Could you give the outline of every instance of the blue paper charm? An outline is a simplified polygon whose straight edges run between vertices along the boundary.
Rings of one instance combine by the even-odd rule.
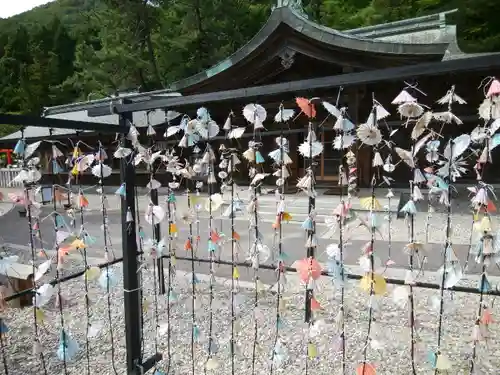
[[[491,289],[491,285],[489,281],[486,276],[485,274],[484,277],[482,277],[480,282],[479,289],[481,292],[486,293],[490,291]]]
[[[209,352],[213,354],[217,353],[219,350],[219,346],[217,342],[214,338],[210,338],[209,341]]]
[[[265,160],[262,155],[259,151],[255,151],[255,161],[258,165],[259,164],[265,163]]]
[[[9,330],[7,326],[5,324],[3,319],[0,319],[0,334],[5,334],[9,332]]]
[[[116,190],[115,194],[118,195],[119,195],[125,198],[126,196],[126,184],[124,183],[123,182],[117,190]]]
[[[193,329],[193,336],[195,341],[198,342],[199,338],[200,338],[200,332],[198,327],[196,326],[194,326]]]
[[[20,139],[16,144],[13,152],[17,155],[23,154],[25,150],[25,141],[24,139]]]
[[[286,262],[289,258],[288,254],[283,251],[278,255],[278,261],[282,262]]]
[[[311,218],[312,217],[309,217],[305,219],[305,220],[302,224],[302,228],[305,230],[312,231],[313,229],[313,222]]]
[[[174,303],[178,301],[178,297],[176,293],[172,290],[171,289],[168,296],[169,300],[170,303]]]
[[[118,281],[117,277],[112,269],[103,269],[101,273],[98,280],[99,284],[103,289],[107,289],[109,284],[109,289],[117,285]]]
[[[69,362],[73,360],[79,350],[79,346],[77,342],[68,334],[63,329],[61,332],[59,346],[57,352],[57,357],[62,361]]]
[[[64,218],[60,215],[56,213],[55,216],[55,224],[57,228],[64,228],[66,225]]]
[[[200,281],[197,277],[195,273],[192,273],[192,275],[191,279],[193,284],[195,284],[195,285],[200,283]]]
[[[52,170],[53,174],[59,174],[63,172],[63,169],[60,167],[58,162],[56,161],[58,160],[52,160]]]
[[[208,243],[208,251],[213,252],[215,252],[217,248],[216,244],[211,240],[209,238]]]
[[[430,351],[428,354],[428,361],[430,364],[432,368],[435,368],[437,360],[437,356],[435,352]]]
[[[82,239],[86,246],[90,246],[96,243],[96,238],[95,238],[91,236],[87,233],[85,232],[83,235]]]

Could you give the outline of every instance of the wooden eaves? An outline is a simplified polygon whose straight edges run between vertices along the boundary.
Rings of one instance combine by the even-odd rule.
[[[160,109],[173,109],[180,106],[191,105],[204,105],[210,103],[240,100],[253,101],[268,97],[279,96],[285,94],[289,96],[306,95],[314,90],[363,85],[387,81],[400,81],[406,79],[413,79],[425,76],[434,76],[459,73],[484,71],[490,75],[495,71],[500,70],[500,52],[487,55],[439,62],[428,63],[362,72],[345,74],[260,86],[201,94],[171,98],[153,98],[147,101],[127,104],[125,102],[115,103],[111,106],[88,108],[88,116],[96,117],[112,113],[122,113]]]

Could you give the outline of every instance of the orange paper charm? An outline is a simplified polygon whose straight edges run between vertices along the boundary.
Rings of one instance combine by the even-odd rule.
[[[481,324],[486,325],[493,323],[492,313],[491,313],[489,309],[485,308],[483,311],[481,319]]]
[[[312,118],[316,117],[316,110],[314,104],[313,104],[307,99],[302,97],[298,97],[297,99],[296,97],[296,102],[299,107],[301,110],[307,117]]]
[[[84,208],[88,207],[89,203],[86,197],[82,194],[79,197],[79,206],[80,208]]]
[[[313,297],[311,299],[311,310],[314,311],[321,310],[322,308],[322,307],[318,301]]]
[[[220,236],[219,235],[217,232],[218,231],[213,230],[210,236],[211,241],[215,243],[219,241],[220,240]]]
[[[487,212],[489,213],[496,212],[497,209],[496,208],[495,204],[492,202],[494,201],[488,200],[487,208]]]
[[[376,375],[376,372],[374,366],[368,363],[364,363],[362,364],[361,364],[357,367],[356,372],[357,375]]]
[[[233,231],[232,236],[232,238],[236,241],[240,241],[240,237],[241,238],[239,234],[235,231]]]
[[[300,278],[304,282],[308,282],[310,277],[316,279],[320,277],[322,272],[321,266],[316,259],[312,258],[306,258],[296,262],[296,268]]]
[[[192,250],[192,245],[190,240],[188,240],[190,239],[186,240],[184,247],[184,250],[188,251]]]

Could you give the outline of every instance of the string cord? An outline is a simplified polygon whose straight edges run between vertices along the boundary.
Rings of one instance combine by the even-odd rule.
[[[55,238],[55,247],[57,260],[56,269],[56,279],[59,280],[60,278],[60,268],[62,268],[62,256],[60,253],[60,245],[58,237],[58,227],[57,218],[59,214],[57,212],[56,188],[54,183],[52,190],[53,206],[54,215],[53,213],[53,219]],[[64,330],[65,328],[65,321],[63,311],[63,305],[61,295],[61,283],[58,283],[57,292],[57,296],[59,303],[59,308],[60,322],[62,335],[63,368],[64,374],[68,375],[67,362],[67,338]],[[49,136],[52,136],[53,131],[49,128]]]
[[[189,248],[192,252],[191,257],[191,266],[192,278],[191,282],[192,286],[191,306],[192,310],[191,315],[192,324],[191,341],[191,371],[192,375],[196,374],[195,373],[195,338],[196,316],[195,308],[196,304],[196,281],[195,268],[193,240],[193,228],[192,221],[190,218],[189,223],[189,239],[188,237]],[[189,215],[191,212],[191,203],[189,185],[189,181],[188,179],[187,194],[187,200]],[[210,336],[209,341],[212,340]]]
[[[168,250],[169,254],[168,261],[168,268],[167,291],[168,289],[167,298],[167,363],[167,369],[169,373],[171,370],[171,359],[172,355],[171,346],[171,310],[170,306],[172,289],[172,256],[174,256],[172,244],[173,240],[173,236],[172,229],[173,223],[171,205],[171,198],[174,192],[169,188],[167,192],[168,196],[167,201],[167,212],[169,225],[168,228],[168,234],[169,238],[168,245]]]
[[[231,363],[231,374],[235,375],[235,319],[236,321],[234,304],[235,286],[235,282],[234,273],[236,268],[235,263],[235,225],[234,190],[234,181],[233,177],[234,165],[234,157],[232,153],[229,153],[230,160],[229,162],[231,173],[230,177],[231,181],[231,203],[232,207],[231,218],[231,233],[232,238],[231,245],[231,262],[232,266],[231,289],[231,341],[230,345]],[[222,226],[222,220],[221,222],[221,228]]]
[[[253,210],[254,232],[254,240],[250,254],[250,256],[254,258],[252,265],[254,269],[254,328],[252,352],[252,375],[256,374],[255,373],[256,356],[258,336],[258,324],[256,312],[259,304],[259,254],[258,245],[260,236],[258,222],[258,193],[259,183],[255,183],[253,189]],[[253,157],[254,161],[254,178],[257,173],[257,166],[258,168],[257,158],[258,146],[261,142],[257,143],[257,131],[254,124],[253,134],[253,149],[254,153]],[[257,111],[254,112],[254,123],[257,121]]]
[[[144,267],[141,266],[145,263],[144,254],[144,246],[143,229],[141,223],[139,212],[139,200],[140,199],[135,199],[135,206],[136,218],[135,218],[139,235],[139,252],[140,250],[139,261],[141,265],[139,269],[139,280],[140,310],[143,311],[144,301],[144,293],[143,288],[144,282],[143,271]],[[145,356],[144,355],[145,344],[145,339],[144,335],[141,335],[141,357]],[[141,329],[142,333],[144,329],[144,314],[141,314],[140,321]],[[138,194],[137,184],[134,187],[134,193],[137,198]]]
[[[104,184],[102,176],[104,175],[103,169],[103,165],[101,162],[100,167],[100,174],[101,178],[99,180],[102,216],[103,234],[104,246],[104,250],[106,262],[105,270],[106,274],[106,291],[107,311],[109,326],[109,330],[111,345],[111,363],[114,374],[118,375],[116,367],[115,359],[115,355],[114,336],[112,322],[111,301],[110,288],[109,261],[108,234],[108,230],[109,218],[107,212],[106,204],[105,203],[107,199],[104,192]],[[99,141],[99,153],[103,150],[101,143]]]
[[[212,354],[213,330],[213,302],[214,298],[215,258],[215,242],[213,237],[212,239],[213,225],[213,210],[211,194],[212,196],[212,185],[209,181],[213,172],[213,155],[210,143],[210,131],[209,133],[206,152],[210,153],[209,156],[207,170],[208,178],[207,183],[209,210],[208,230],[209,240],[212,246],[209,250],[210,273],[209,290],[209,334],[208,357],[207,361],[212,358],[213,352]],[[207,371],[205,367],[205,375]]]
[[[310,239],[311,243],[307,248],[307,258],[311,264],[315,254],[314,243],[313,243],[316,230],[316,224],[313,215],[315,208],[315,176],[314,172],[315,164],[312,151],[313,141],[312,133],[314,132],[314,126],[312,120],[313,108],[314,110],[313,104],[309,101],[309,122],[308,134],[310,167],[311,181],[311,190],[308,205],[308,211],[309,219],[312,220],[312,229],[307,231],[307,238]],[[311,303],[314,296],[314,291],[308,280],[306,287],[305,302],[305,320],[308,324],[309,331],[311,328],[313,323],[312,314]],[[312,345],[311,335],[308,335],[308,345],[306,350],[305,373],[307,375],[309,368],[309,346]],[[312,272],[310,268],[309,273]]]
[[[415,352],[415,318],[414,301],[413,286],[411,282],[409,285],[409,308],[410,330],[410,352],[412,372],[413,375],[416,375]],[[411,213],[410,218],[410,244],[413,244],[415,240],[415,234],[414,215],[415,214]],[[414,251],[415,250],[411,249],[409,255],[409,270],[413,278],[414,264]],[[410,181],[410,191],[411,195],[410,199],[414,200],[414,193],[415,185],[413,181]],[[415,143],[414,139],[411,149],[411,154],[414,155]],[[411,172],[413,177],[416,168],[414,166]]]
[[[33,285],[33,290],[37,291],[36,290],[36,283],[35,279],[36,271],[36,261],[34,237],[33,226],[32,209],[31,211],[32,205],[31,200],[29,196],[29,187],[25,184],[24,192],[27,212],[28,226],[30,241],[30,246],[32,261]],[[39,332],[37,313],[37,308],[35,303],[33,303],[33,317],[34,339],[34,344],[36,348],[40,345]],[[44,374],[47,375],[47,370],[43,350],[40,350],[39,356],[40,358],[43,371]],[[2,353],[4,364],[5,375],[8,375],[7,361],[5,357],[3,342],[3,337],[2,338]],[[26,166],[26,162],[25,153],[23,153],[22,163],[24,169]],[[25,142],[24,133],[24,129],[21,129],[21,138],[23,142]],[[0,336],[3,336],[1,333]]]
[[[345,204],[343,191],[344,183],[344,156],[344,128],[342,123],[342,129],[340,132],[340,165],[339,169],[340,179],[340,191],[341,213],[339,220],[339,248],[340,252],[339,256],[341,284],[342,282],[341,293],[341,301],[340,306],[341,320],[341,335],[340,335],[342,355],[342,374],[346,375],[346,352],[345,323],[345,308],[344,306],[345,302],[344,267],[344,237],[343,233],[344,229],[344,220]],[[347,169],[345,178],[348,182],[349,178],[349,172]],[[337,98],[337,108],[339,98]]]
[[[90,347],[89,332],[91,325],[90,320],[91,316],[90,307],[89,291],[88,284],[88,275],[87,271],[89,268],[87,256],[87,247],[85,247],[82,252],[83,254],[84,267],[85,271],[84,276],[85,306],[86,314],[85,349],[86,365],[87,374],[91,374],[90,367]],[[80,182],[80,188],[79,192],[80,204],[80,214],[81,236],[85,235],[83,206],[81,201],[83,197],[83,193],[81,189],[81,179]]]
[[[158,266],[159,265],[157,261],[159,255],[161,257],[159,246],[160,246],[159,231],[157,231],[159,223],[155,223],[155,218],[153,210],[153,205],[151,205],[151,227],[153,235],[154,241],[154,246],[156,247],[153,259],[153,290],[154,296],[153,300],[154,306],[154,349],[155,353],[158,353],[158,335],[159,321],[158,298],[158,292],[159,294],[157,275],[159,276],[161,271]],[[154,178],[154,174],[153,161],[149,161],[148,166],[149,173],[149,177],[150,183]],[[140,216],[139,211],[138,211],[136,216]],[[151,191],[153,187],[151,183]],[[142,312],[141,315],[145,315]],[[156,369],[157,362],[155,366]],[[149,116],[148,119],[149,122]]]
[[[283,236],[282,227],[283,213],[281,208],[277,213],[278,217],[277,224],[278,222],[278,253],[277,276],[277,285],[276,308],[275,335],[273,346],[272,359],[270,367],[270,375],[273,374],[274,363],[276,352],[276,346],[279,340],[280,322],[281,318],[280,314],[281,292],[281,277],[283,261],[282,260],[282,248]],[[285,179],[283,175],[283,169],[287,167],[284,162],[284,156],[285,152],[284,147],[284,125],[283,112],[284,108],[282,103],[280,106],[280,124],[281,122],[279,141],[280,139],[280,163],[277,164],[280,171],[279,177],[282,181],[280,196],[280,202],[277,202],[278,206],[279,207],[284,207],[285,189]]]
[[[369,344],[371,334],[373,317],[373,298],[375,294],[374,286],[375,282],[374,277],[375,270],[374,261],[374,253],[375,237],[376,229],[372,222],[370,227],[371,231],[369,254],[370,268],[370,288],[369,299],[370,299],[368,315],[368,325],[367,332],[363,348],[363,363],[362,374],[366,373],[365,372],[367,361],[367,352]],[[371,181],[371,193],[370,216],[370,220],[373,220],[375,201],[375,188],[376,184],[375,180],[375,176],[372,176]],[[377,122],[377,116],[376,106],[374,105],[372,110],[373,124],[375,126]],[[373,146],[374,152],[377,152],[377,146]]]
[[[157,268],[156,255],[153,260],[153,277],[154,299],[154,326],[155,324],[154,332],[155,336],[154,341],[154,349],[155,353],[158,353],[158,330],[159,324],[158,303],[157,272]],[[153,232],[155,231],[154,214],[152,214],[152,228]],[[159,246],[156,243],[155,246]]]
[[[475,323],[476,325],[480,324],[481,319],[483,312],[483,304],[485,288],[486,276],[486,264],[483,256],[483,261],[481,273],[480,286],[480,293],[477,318]],[[481,173],[478,180],[478,188],[479,188],[483,180],[486,166],[488,163],[490,156],[490,140],[486,138],[486,159],[482,168]],[[473,374],[475,370],[475,362],[477,355],[477,340],[474,339],[473,342],[472,354],[470,362],[469,375]],[[485,207],[485,211],[488,218],[489,218],[489,213],[487,207]],[[490,105],[490,119],[492,116],[492,105]],[[493,102],[492,97],[489,101]],[[451,164],[450,169],[451,171]],[[486,131],[486,125],[485,128]]]

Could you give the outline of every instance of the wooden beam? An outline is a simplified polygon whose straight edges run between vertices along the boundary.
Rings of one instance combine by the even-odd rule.
[[[120,113],[150,110],[160,108],[173,108],[186,105],[204,105],[208,103],[241,100],[257,100],[261,98],[286,94],[293,96],[310,92],[320,89],[330,89],[338,87],[356,86],[381,82],[408,79],[414,79],[418,77],[477,71],[486,71],[488,75],[492,75],[492,70],[500,70],[500,54],[492,54],[490,55],[414,65],[356,73],[352,73],[283,83],[202,94],[173,98],[155,99],[143,102],[126,104],[114,104],[113,109],[114,113]],[[92,116],[91,111],[88,116]]]

